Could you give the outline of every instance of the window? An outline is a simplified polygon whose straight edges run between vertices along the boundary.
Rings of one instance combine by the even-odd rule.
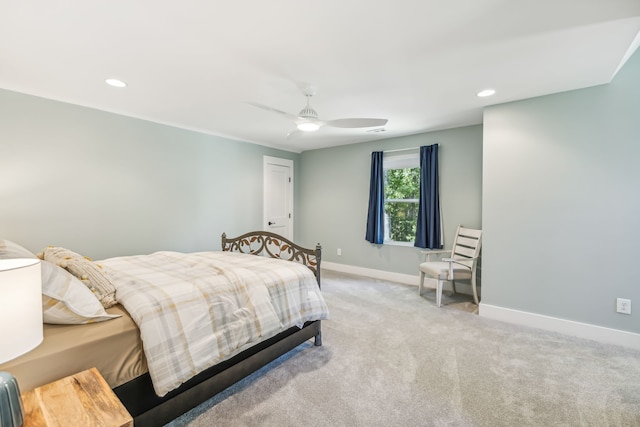
[[[384,160],[384,242],[413,243],[415,239],[419,205],[420,179],[419,154],[416,150],[416,153],[397,155],[385,155]]]
[[[405,245],[413,243],[416,247],[433,249],[442,247],[442,228],[439,197],[438,160],[438,144],[418,147],[419,154],[387,155],[381,151],[371,151],[371,171],[365,240],[374,244],[380,244],[394,242]],[[393,151],[416,152],[411,149]],[[415,240],[412,234],[409,230],[415,230]]]

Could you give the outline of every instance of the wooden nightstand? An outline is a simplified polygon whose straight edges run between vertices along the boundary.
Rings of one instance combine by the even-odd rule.
[[[24,410],[24,427],[100,426],[119,427],[133,427],[133,419],[102,377],[95,367],[40,387],[22,394]]]

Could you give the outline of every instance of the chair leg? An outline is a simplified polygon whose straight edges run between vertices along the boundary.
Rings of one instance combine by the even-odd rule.
[[[437,282],[436,295],[436,303],[437,307],[440,307],[441,306],[442,296],[443,282],[442,280],[438,280]]]
[[[419,286],[419,295],[422,295],[424,285],[425,273],[423,272],[421,272]]]
[[[453,280],[451,281],[452,285],[452,289],[454,294],[457,294],[455,282],[455,280]]]
[[[475,274],[472,274],[471,283],[473,293],[474,301],[476,305],[479,305],[479,302],[477,294],[476,282],[476,278]]]

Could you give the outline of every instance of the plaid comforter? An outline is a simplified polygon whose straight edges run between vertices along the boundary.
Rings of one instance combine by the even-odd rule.
[[[305,321],[328,319],[328,309],[319,291],[315,277],[307,267],[297,263],[259,256],[227,252],[204,252],[187,254],[174,252],[158,252],[153,254],[112,258],[101,261],[109,278],[116,288],[116,299],[125,307],[139,327],[150,374],[156,393],[161,397],[203,370],[238,353],[252,343],[258,342],[294,325],[301,327]]]

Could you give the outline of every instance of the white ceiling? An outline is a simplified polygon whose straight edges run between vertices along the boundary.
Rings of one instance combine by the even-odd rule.
[[[0,88],[21,92],[231,138],[299,152],[306,150],[480,123],[483,106],[607,83],[640,42],[640,0],[228,0],[133,0],[0,0]],[[286,136],[295,126],[289,119],[249,104],[258,103],[295,114],[306,105],[299,86],[312,83],[319,89],[311,103],[322,119],[370,117],[390,119],[383,131],[322,128],[316,132]],[[116,90],[103,82],[111,76],[126,81],[129,87]],[[498,92],[491,98],[478,98],[475,93],[490,86]]]

